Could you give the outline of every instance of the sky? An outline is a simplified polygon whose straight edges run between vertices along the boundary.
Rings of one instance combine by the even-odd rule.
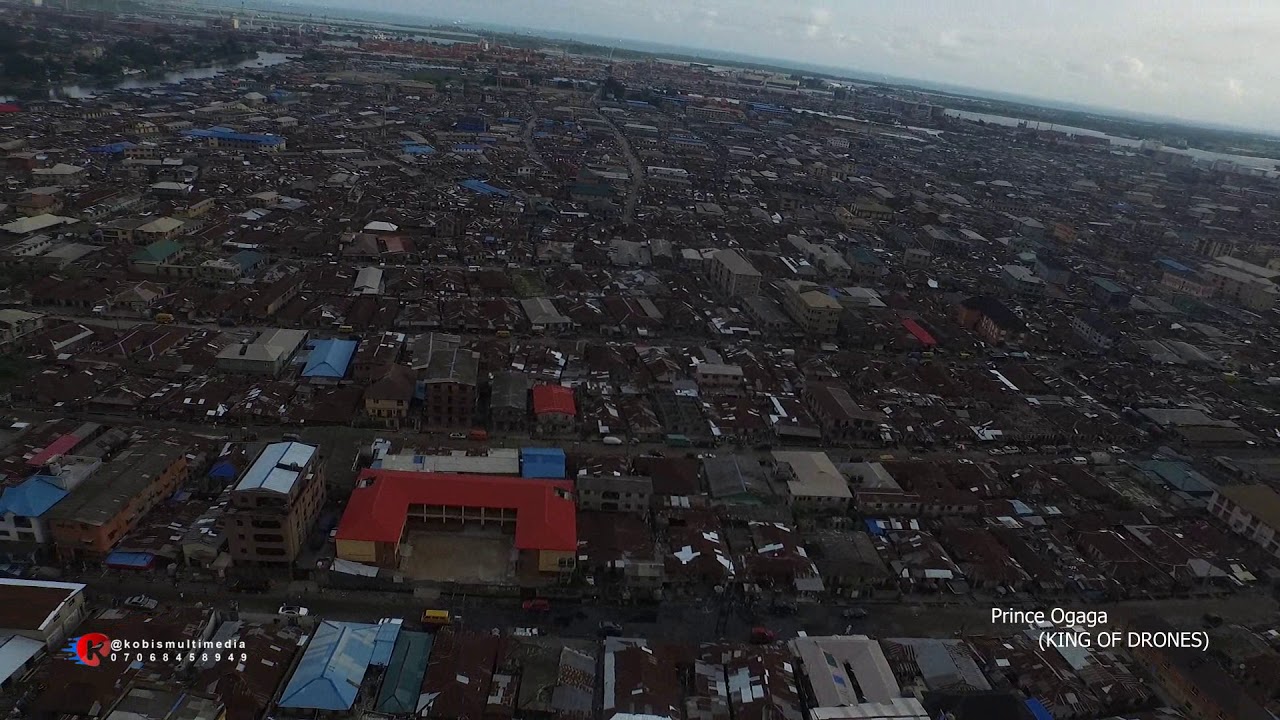
[[[659,43],[825,65],[864,75],[881,74],[1078,104],[1272,132],[1280,131],[1280,92],[1274,92],[1280,73],[1280,2],[1270,0],[744,0],[378,0],[382,11]],[[312,4],[360,8],[359,0],[312,0]]]

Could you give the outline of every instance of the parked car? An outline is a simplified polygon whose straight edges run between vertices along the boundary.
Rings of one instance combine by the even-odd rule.
[[[448,438],[455,440],[466,440],[468,436],[464,433],[458,432],[454,432],[449,434]]]
[[[599,625],[599,635],[602,637],[618,637],[622,635],[622,628],[618,623],[610,621],[601,621]]]
[[[846,619],[862,619],[867,616],[867,612],[864,608],[858,607],[844,609],[841,616]]]
[[[751,643],[756,644],[769,644],[775,642],[777,638],[776,633],[771,629],[764,627],[756,627],[751,630],[750,639]]]
[[[145,595],[138,595],[127,598],[124,602],[124,606],[146,610],[155,610],[159,604],[157,600]]]
[[[300,606],[282,605],[278,610],[278,614],[282,616],[297,617],[307,616],[309,612],[308,608]]]
[[[522,603],[522,607],[525,611],[534,612],[549,612],[551,608],[548,600],[544,598],[536,598],[532,599],[526,600]]]

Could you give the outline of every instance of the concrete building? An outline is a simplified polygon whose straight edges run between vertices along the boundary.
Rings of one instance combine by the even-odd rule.
[[[0,345],[8,344],[38,330],[44,326],[44,315],[12,309],[2,309],[0,313]]]
[[[1280,558],[1280,494],[1266,485],[1227,485],[1219,488],[1214,494],[1209,506],[1211,513],[1229,526],[1231,530],[1259,545],[1273,557]]]
[[[550,332],[566,330],[572,327],[572,320],[559,312],[552,300],[547,298],[528,298],[520,301],[521,306],[533,328],[541,328]]]
[[[1002,282],[1010,289],[1019,294],[1036,297],[1043,296],[1045,292],[1045,282],[1034,274],[1030,269],[1020,265],[1003,265],[1002,270]]]
[[[1099,350],[1109,350],[1114,344],[1118,338],[1118,334],[1114,327],[1104,319],[1091,311],[1085,311],[1073,317],[1072,322],[1072,329],[1076,335]]]
[[[242,374],[255,375],[278,376],[288,362],[308,338],[308,332],[304,330],[278,329],[269,329],[262,332],[250,342],[233,344],[223,349],[218,355],[216,361],[219,368],[225,371]]]
[[[267,445],[232,490],[230,508],[226,516],[232,562],[241,566],[281,567],[290,565],[302,550],[324,503],[326,493],[322,465],[317,447],[296,442],[280,442]]]
[[[576,404],[573,389],[559,385],[540,384],[533,387],[532,393],[533,409],[538,434],[544,437],[566,435],[573,432],[576,420]]]
[[[808,691],[800,693],[810,701],[808,716],[814,720],[840,720],[857,718],[863,720],[930,720],[928,713],[915,697],[902,691],[877,640],[861,635],[821,637],[801,637],[790,641],[790,648],[799,661],[799,674]]]
[[[1216,296],[1251,310],[1260,311],[1268,310],[1274,306],[1280,290],[1271,280],[1249,272],[1226,265],[1207,264],[1202,267],[1201,277],[1206,284],[1213,288]]]
[[[151,441],[136,443],[107,463],[48,512],[50,530],[59,558],[65,562],[103,559],[124,536],[137,527],[146,514],[170,497],[186,481],[189,471],[188,446],[174,442]]]
[[[19,636],[41,642],[46,648],[53,649],[63,644],[64,640],[74,632],[86,614],[87,603],[84,591],[86,586],[80,583],[56,582],[27,579],[0,578],[0,636]]]
[[[490,410],[490,427],[498,432],[522,432],[528,427],[529,413],[529,396],[530,384],[527,376],[517,371],[507,371],[496,374],[491,381]]]
[[[772,456],[776,478],[787,486],[789,504],[798,509],[843,511],[847,507],[853,497],[847,482],[826,453],[805,451],[773,451]]]
[[[823,437],[827,442],[843,444],[876,439],[880,434],[880,427],[885,421],[884,415],[879,412],[865,410],[858,405],[846,389],[837,385],[807,384],[802,396],[822,427]]]
[[[742,390],[744,377],[742,367],[738,365],[715,363],[698,363],[695,372],[695,376],[699,389],[703,392],[734,394]]]
[[[609,475],[601,476],[584,475],[576,478],[575,483],[580,509],[587,510],[644,514],[648,511],[653,490],[652,478],[644,477],[616,476]]]
[[[415,366],[423,398],[423,426],[427,428],[446,429],[469,429],[474,422],[478,380],[479,354],[461,347],[455,347],[432,351],[424,363]]]
[[[793,321],[808,335],[816,337],[828,337],[836,333],[843,308],[839,301],[832,297],[815,284],[802,281],[788,280],[783,283],[785,289],[784,308]]]
[[[761,273],[737,251],[728,249],[715,252],[708,267],[708,275],[721,292],[732,297],[759,295]]]

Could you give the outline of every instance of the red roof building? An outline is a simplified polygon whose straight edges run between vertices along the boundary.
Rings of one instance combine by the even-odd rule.
[[[17,105],[12,103],[0,103],[0,113],[15,113],[20,112],[21,108]]]
[[[427,527],[464,522],[514,524],[514,545],[517,550],[536,554],[539,569],[550,573],[571,566],[577,550],[576,513],[572,483],[497,476],[432,473],[366,469],[361,472],[336,532],[337,553],[339,558],[386,567],[398,567],[401,546],[411,519]]]
[[[61,436],[26,461],[30,467],[40,467],[56,457],[67,453],[77,446],[83,439],[72,433],[68,433]]]
[[[535,415],[539,416],[547,414],[560,414],[572,417],[576,415],[576,406],[572,389],[558,385],[541,384],[533,387],[533,405]]]
[[[937,342],[935,338],[913,319],[909,318],[902,319],[902,326],[926,348],[932,348],[936,346]]]

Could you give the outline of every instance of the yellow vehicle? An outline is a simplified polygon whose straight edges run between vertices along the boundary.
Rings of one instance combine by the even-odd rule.
[[[172,323],[175,319],[174,315],[167,313],[160,313],[155,316],[155,320],[157,323],[166,324]]]
[[[423,625],[443,626],[447,626],[451,624],[451,616],[448,610],[444,610],[428,609],[423,612],[422,619]]]
[[[350,325],[342,325],[338,329],[340,333],[350,333],[354,332],[354,327]]]
[[[508,338],[511,334],[509,330],[500,330],[495,334],[499,338]]]

